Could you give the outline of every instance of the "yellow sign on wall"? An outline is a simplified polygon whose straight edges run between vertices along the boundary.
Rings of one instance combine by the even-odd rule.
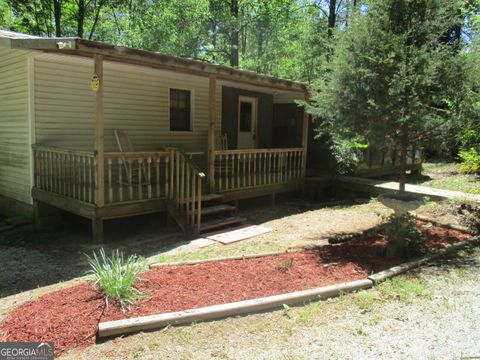
[[[93,92],[97,92],[99,88],[100,84],[100,80],[98,76],[99,75],[94,74],[92,77],[91,82],[91,88]]]

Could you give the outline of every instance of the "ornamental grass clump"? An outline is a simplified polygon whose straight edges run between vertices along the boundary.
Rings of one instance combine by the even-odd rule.
[[[126,307],[132,304],[140,298],[143,294],[134,286],[139,280],[139,275],[148,268],[144,259],[135,255],[131,255],[126,259],[123,253],[117,250],[112,251],[110,258],[106,255],[103,247],[100,251],[99,257],[94,251],[93,257],[86,255],[91,269],[89,273],[93,274],[95,278],[95,284],[106,293],[106,302],[108,307],[108,299],[111,297],[118,300],[123,311],[125,311]]]

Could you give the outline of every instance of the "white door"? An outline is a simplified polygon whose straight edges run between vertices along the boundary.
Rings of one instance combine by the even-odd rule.
[[[257,114],[257,99],[252,97],[239,96],[238,113],[238,140],[237,147],[240,149],[251,149],[255,148],[256,142]]]

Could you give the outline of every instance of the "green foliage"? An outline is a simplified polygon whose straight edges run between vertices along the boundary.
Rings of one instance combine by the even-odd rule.
[[[141,292],[135,288],[135,284],[139,279],[139,275],[148,268],[144,259],[132,255],[125,259],[123,253],[117,250],[112,252],[110,257],[106,256],[104,249],[102,248],[98,257],[94,251],[93,258],[86,255],[91,269],[89,273],[93,274],[95,278],[95,283],[99,288],[105,292],[108,305],[108,298],[111,297],[118,299],[123,311],[127,305],[134,303],[141,295]]]
[[[473,147],[467,150],[461,150],[458,155],[462,162],[460,166],[460,171],[464,173],[480,173],[480,151]]]
[[[404,244],[405,256],[410,257],[422,254],[425,248],[425,241],[417,227],[416,219],[408,213],[402,216],[391,216],[385,227],[385,237],[388,243],[387,247],[398,244]]]
[[[242,68],[281,77],[308,81],[321,75],[327,47],[325,37],[327,23],[324,14],[327,4],[313,0],[180,0],[174,1],[152,0],[61,0],[61,36],[80,36],[93,40],[98,40],[131,47],[155,51],[228,65],[234,48],[238,46],[240,62]],[[0,27],[31,34],[53,36],[55,31],[54,1],[33,0],[28,2],[17,0],[0,0]],[[238,32],[239,38],[238,45],[233,44],[233,32]],[[238,16],[232,14],[232,5],[238,3]],[[338,12],[348,10],[343,6]]]
[[[355,141],[351,140],[339,139],[339,138],[331,141],[330,148],[331,153],[335,161],[336,167],[337,172],[341,174],[348,174],[354,172],[363,159],[363,154],[361,150],[362,146],[361,146]]]
[[[335,138],[349,139],[361,135],[372,145],[406,148],[410,144],[417,144],[422,141],[438,142],[439,138],[454,137],[450,130],[458,119],[453,116],[456,112],[465,76],[464,69],[464,57],[444,38],[446,30],[455,25],[458,20],[448,1],[406,0],[371,0],[366,14],[358,14],[346,30],[338,37],[329,71],[324,78],[315,82],[312,87],[312,104],[309,108],[310,113],[322,120],[319,133],[330,134]]]

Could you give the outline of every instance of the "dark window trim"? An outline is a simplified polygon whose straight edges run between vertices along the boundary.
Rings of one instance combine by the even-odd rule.
[[[177,87],[168,87],[168,110],[169,132],[181,132],[183,133],[188,132],[193,132],[193,121],[194,115],[193,117],[194,111],[193,107],[194,101],[194,93],[192,89],[181,88]],[[189,116],[188,129],[172,129],[172,90],[176,91],[187,92],[189,93],[190,102],[188,108],[189,112]]]

